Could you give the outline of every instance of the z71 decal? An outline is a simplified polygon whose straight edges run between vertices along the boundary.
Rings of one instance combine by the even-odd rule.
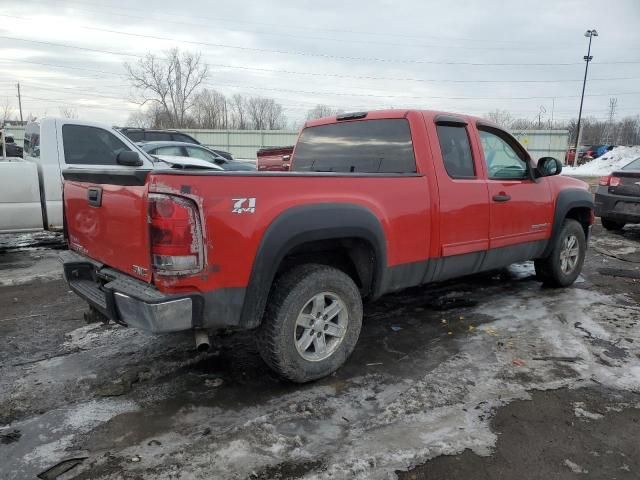
[[[232,213],[242,214],[243,213],[255,213],[256,207],[256,197],[250,198],[233,198],[232,201],[234,202],[233,205]]]

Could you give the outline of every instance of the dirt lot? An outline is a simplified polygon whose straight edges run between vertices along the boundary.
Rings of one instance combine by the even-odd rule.
[[[347,365],[330,378],[305,386],[288,384],[274,377],[258,357],[250,334],[220,336],[213,353],[196,353],[191,335],[154,336],[112,325],[85,325],[82,316],[85,306],[60,279],[54,240],[46,249],[0,244],[0,426],[0,478],[28,479],[68,459],[46,478],[70,479],[149,479],[396,478],[406,479],[573,478],[638,478],[640,474],[640,327],[640,228],[627,227],[622,234],[607,233],[596,224],[584,273],[574,287],[563,290],[543,289],[535,279],[529,262],[503,271],[388,296],[367,307],[360,343]]]

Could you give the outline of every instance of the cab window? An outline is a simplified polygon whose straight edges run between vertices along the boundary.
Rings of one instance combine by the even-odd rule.
[[[114,135],[105,129],[90,126],[67,124],[62,127],[62,131],[65,160],[67,164],[113,165],[116,165],[117,156],[121,151],[131,151],[125,144]]]
[[[437,132],[443,160],[446,171],[451,178],[456,179],[475,178],[476,174],[468,136],[465,126],[437,125]]]
[[[528,178],[529,176],[526,155],[522,152],[516,150],[506,138],[488,130],[479,130],[480,139],[488,172],[489,179],[501,180],[510,179],[519,180]]]

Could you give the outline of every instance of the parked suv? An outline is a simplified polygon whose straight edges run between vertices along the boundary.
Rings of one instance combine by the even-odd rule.
[[[173,141],[182,142],[199,145],[201,144],[197,139],[185,133],[174,130],[150,129],[124,127],[119,129],[122,133],[135,142],[166,141]],[[217,154],[229,160],[233,160],[232,155],[226,151],[218,149],[211,149]]]
[[[593,198],[585,182],[560,175],[562,164],[549,156],[535,163],[514,137],[496,125],[474,117],[421,110],[392,110],[347,114],[307,122],[298,139],[292,159],[291,172],[220,172],[187,168],[162,170],[133,167],[116,172],[85,168],[64,171],[64,201],[71,252],[64,261],[65,277],[72,289],[108,320],[154,332],[195,331],[197,345],[206,345],[206,331],[227,328],[254,330],[261,356],[279,375],[296,382],[306,382],[331,374],[345,362],[356,346],[362,324],[364,300],[372,301],[389,292],[508,266],[512,263],[533,259],[538,279],[553,287],[568,287],[578,278],[584,260],[593,213]]]

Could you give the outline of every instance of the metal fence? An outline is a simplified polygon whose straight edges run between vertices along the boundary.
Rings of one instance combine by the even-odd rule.
[[[193,136],[200,142],[205,145],[229,151],[234,157],[255,159],[257,150],[264,147],[273,147],[294,145],[298,136],[298,131],[282,130],[221,130],[183,129],[182,131]],[[535,160],[545,156],[551,156],[563,161],[568,147],[569,134],[568,130],[529,130],[511,132],[530,153]],[[6,127],[7,135],[12,134],[16,142],[22,146],[24,134],[24,126]]]
[[[7,126],[4,128],[6,136],[13,136],[15,143],[23,147],[24,135],[24,126]],[[1,151],[0,154],[1,157]]]
[[[527,130],[525,131],[515,131],[511,132],[528,151],[533,158],[537,160],[542,157],[548,156],[556,158],[564,163],[565,156],[568,146],[569,138],[569,134],[568,130]]]
[[[245,158],[256,159],[256,153],[260,148],[267,147],[289,146],[295,144],[298,133],[297,131],[279,130],[213,130],[191,129],[181,129],[183,132],[193,136],[200,142],[205,145],[229,151],[235,158]]]

